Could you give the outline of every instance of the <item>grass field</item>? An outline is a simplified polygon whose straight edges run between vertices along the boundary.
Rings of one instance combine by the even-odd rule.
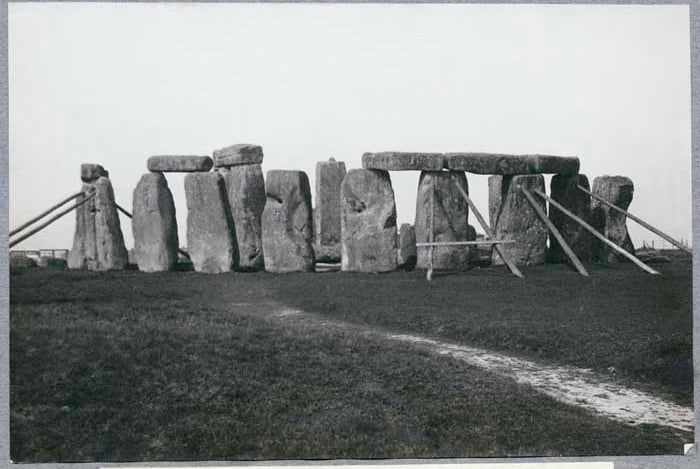
[[[465,457],[548,455],[679,454],[693,436],[658,425],[626,425],[555,400],[503,376],[404,345],[391,344],[347,330],[313,329],[270,315],[272,305],[292,307],[354,325],[414,334],[487,348],[536,361],[592,368],[614,381],[629,384],[687,405],[692,401],[691,324],[691,258],[679,258],[657,267],[663,275],[651,277],[628,264],[605,267],[591,266],[591,278],[582,278],[565,266],[544,266],[524,270],[525,280],[515,278],[502,269],[483,269],[425,280],[423,272],[400,272],[378,275],[339,273],[278,275],[259,273],[210,275],[187,272],[148,274],[132,271],[107,273],[30,269],[11,275],[11,454],[14,461],[79,461]]]

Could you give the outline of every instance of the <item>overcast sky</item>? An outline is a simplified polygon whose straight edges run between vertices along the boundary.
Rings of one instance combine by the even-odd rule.
[[[636,184],[631,211],[678,238],[691,239],[691,187],[689,6],[454,5],[144,4],[50,4],[10,3],[9,8],[10,170],[10,228],[80,189],[79,168],[81,162],[99,163],[108,168],[118,203],[130,209],[133,189],[146,169],[147,157],[156,154],[206,154],[233,143],[250,142],[264,146],[264,169],[298,169],[306,171],[313,186],[315,163],[333,156],[351,168],[360,167],[364,151],[471,151],[576,155],[590,181],[602,174],[629,176]],[[76,216],[71,214],[15,248],[71,248]],[[400,223],[413,223],[418,172],[391,172]],[[182,175],[166,175],[176,203],[181,245],[186,245],[186,206]],[[471,195],[484,214],[488,214],[487,176],[468,175]],[[631,236],[636,245],[655,238],[630,221]],[[130,222],[121,218],[127,247],[133,246]]]

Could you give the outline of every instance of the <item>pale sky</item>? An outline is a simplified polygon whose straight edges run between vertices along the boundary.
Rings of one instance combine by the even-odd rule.
[[[534,5],[166,4],[55,4],[9,3],[10,229],[81,188],[80,162],[99,163],[109,170],[118,203],[131,211],[133,189],[146,169],[147,156],[158,154],[209,154],[220,147],[245,142],[263,145],[265,157],[262,169],[304,169],[313,185],[315,162],[333,157],[357,169],[364,151],[471,151],[576,155],[590,181],[602,174],[630,176],[636,187],[630,211],[678,238],[691,239],[691,164],[689,6]],[[418,172],[391,172],[399,223],[414,222]],[[75,219],[72,213],[15,249],[71,248]],[[182,175],[166,174],[177,209],[181,245],[186,245],[186,205]],[[486,217],[488,213],[487,177],[467,174],[471,196]],[[657,238],[629,221],[634,245]],[[127,247],[133,246],[130,221],[121,218]]]

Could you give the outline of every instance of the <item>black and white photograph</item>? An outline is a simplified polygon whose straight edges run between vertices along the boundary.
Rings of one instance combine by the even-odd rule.
[[[92,3],[11,2],[7,4],[9,277],[9,405],[10,457],[14,463],[335,460],[685,455],[695,442],[693,335],[690,5],[398,3]]]

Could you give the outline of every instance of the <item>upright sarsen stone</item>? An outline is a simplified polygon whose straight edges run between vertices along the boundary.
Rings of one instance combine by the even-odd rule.
[[[230,208],[235,227],[239,254],[239,270],[264,270],[264,262],[262,236],[262,216],[266,201],[265,183],[260,163],[251,165],[232,166],[227,170],[219,169],[224,179]]]
[[[224,181],[221,175],[215,171],[208,173],[188,173],[185,178],[185,188],[188,212],[187,223],[187,235],[188,251],[195,270],[199,272],[216,273],[228,272],[236,268],[239,262],[235,228],[228,202]]]
[[[75,209],[76,215],[76,221],[73,245],[68,255],[67,260],[69,269],[95,269],[97,266],[97,246],[95,220],[95,198],[93,197]],[[88,183],[84,183],[81,190],[85,193],[76,199],[77,203],[81,202],[87,198],[94,190],[94,184]]]
[[[321,245],[334,245],[340,243],[341,229],[340,187],[346,174],[346,167],[344,162],[337,162],[332,158],[328,161],[316,163],[316,207],[314,211],[315,243]]]
[[[399,228],[398,239],[397,262],[399,267],[409,271],[415,268],[417,261],[417,251],[415,226],[405,223]]]
[[[308,177],[304,171],[272,170],[267,172],[265,188],[267,196],[262,218],[262,235],[263,251],[265,259],[265,270],[269,272],[313,271],[315,262],[313,246],[313,220],[311,204],[311,192]]]
[[[95,193],[95,216],[94,214],[97,261],[96,270],[124,270],[128,264],[128,252],[125,245],[118,212],[116,206],[113,189],[110,180],[106,177],[101,177],[94,183]]]
[[[420,176],[417,196],[415,225],[416,239],[417,243],[426,243],[430,241],[430,215],[432,209],[433,215],[433,242],[469,241],[468,204],[460,192],[459,187],[468,194],[468,184],[464,172],[450,171],[442,171],[438,172],[424,171]],[[432,253],[432,266],[436,269],[460,270],[468,268],[470,256],[470,246],[434,246]],[[430,268],[430,247],[419,247],[417,257],[417,267],[423,269]]]
[[[531,192],[535,189],[545,192],[544,177],[541,175],[518,175],[516,176],[490,176],[489,181],[489,205],[490,225],[496,239],[501,240],[512,240],[516,242],[502,245],[505,252],[516,265],[535,265],[545,263],[548,232],[546,224],[540,219],[520,189],[522,186]],[[492,264],[497,265],[502,265],[503,261],[494,249],[492,255]],[[546,214],[546,206],[544,200],[538,200],[542,209]]]
[[[582,174],[574,175],[565,175],[559,174],[552,177],[550,185],[550,197],[587,223],[591,222],[591,197],[576,186],[591,190],[586,176]],[[550,207],[549,214],[549,219],[558,230],[568,245],[581,262],[591,262],[591,249],[593,236],[577,222],[573,220],[555,207]],[[555,237],[550,232],[549,241],[550,245],[549,252],[549,261],[557,263],[568,262],[568,257]]]
[[[178,256],[178,238],[175,205],[165,177],[162,173],[149,173],[142,176],[133,193],[132,229],[134,240],[134,260],[141,271],[149,272],[173,270],[177,264]]]
[[[388,172],[380,170],[353,169],[347,172],[341,187],[341,267],[342,271],[381,272],[395,270],[397,266],[397,244],[396,211],[394,196]]]
[[[629,235],[626,223],[626,215],[612,209],[594,198],[591,204],[591,223],[594,228],[613,242],[634,255],[635,249]],[[633,182],[629,178],[622,176],[605,176],[594,178],[592,193],[626,211],[633,200],[634,188]],[[592,254],[594,261],[607,262],[626,259],[597,239],[593,239]]]

